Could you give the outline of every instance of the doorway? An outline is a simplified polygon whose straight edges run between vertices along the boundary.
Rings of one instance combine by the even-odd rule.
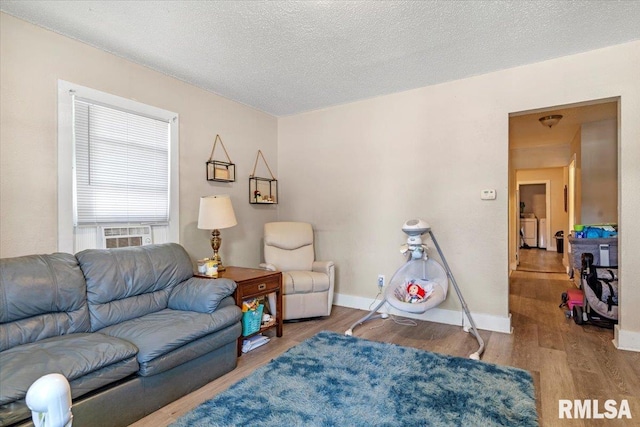
[[[613,200],[613,193],[617,194],[617,164],[611,165],[617,156],[618,148],[617,133],[618,99],[608,99],[509,114],[509,271],[515,271],[522,262],[520,237],[521,225],[521,201],[526,205],[524,213],[532,214],[538,219],[544,215],[546,232],[546,252],[556,251],[560,245],[555,238],[556,233],[562,234],[562,246],[563,252],[560,256],[564,270],[568,271],[569,261],[567,254],[570,250],[567,238],[574,225],[588,220],[590,224],[608,222],[617,223],[617,199]],[[609,176],[614,176],[614,183],[609,179],[607,189],[597,188],[595,174],[600,172],[591,167],[594,158],[601,159],[605,157],[609,160]],[[545,185],[543,200],[526,202],[526,185]],[[552,115],[562,116],[559,122],[546,126],[538,119]],[[534,192],[542,193],[541,187],[531,187]],[[540,271],[546,270],[541,264]],[[586,189],[584,182],[590,183]],[[605,192],[605,197],[597,194]],[[540,205],[545,205],[541,212]]]
[[[559,284],[559,288],[569,289],[575,286],[576,280],[569,278],[575,264],[570,252],[569,235],[576,224],[598,224],[609,222],[619,225],[618,202],[617,198],[620,176],[617,161],[619,154],[619,99],[610,99],[579,104],[511,114],[509,120],[509,210],[508,214],[509,244],[509,295],[517,295],[524,292],[521,279],[528,277]],[[545,183],[545,213],[547,221],[549,243],[553,243],[557,251],[562,246],[562,253],[551,250],[519,250],[520,202],[526,185],[537,185]],[[563,311],[557,308],[562,294],[556,289],[539,287],[540,294],[546,302],[539,309],[563,322],[567,320]],[[550,127],[541,125],[540,118],[550,115],[562,116],[561,120]],[[555,235],[560,232],[564,236],[555,241]],[[534,193],[540,193],[540,187],[532,188]],[[537,215],[532,205],[530,211]]]
[[[518,228],[520,235],[518,240],[516,257],[517,265],[517,270],[536,272],[563,272],[562,264],[557,262],[555,239],[551,238],[552,217],[551,210],[551,180],[522,180],[518,179],[517,184],[518,203],[520,211],[518,218],[519,224]],[[549,176],[551,172],[544,170],[533,170],[529,171],[516,171],[517,178],[539,174]],[[562,171],[560,170],[556,173],[557,177],[562,178]],[[548,251],[554,252],[551,254],[544,254]]]

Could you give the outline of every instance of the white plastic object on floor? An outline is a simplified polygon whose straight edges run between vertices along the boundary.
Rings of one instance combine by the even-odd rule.
[[[73,416],[71,410],[72,403],[69,383],[63,375],[55,373],[45,375],[41,377],[32,384],[27,391],[25,401],[27,405],[32,412],[32,419],[35,427],[71,427]]]

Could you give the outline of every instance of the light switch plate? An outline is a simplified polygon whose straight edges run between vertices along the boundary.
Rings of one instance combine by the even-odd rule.
[[[484,200],[495,200],[496,198],[496,190],[494,189],[484,189],[486,190],[481,190],[481,199]]]

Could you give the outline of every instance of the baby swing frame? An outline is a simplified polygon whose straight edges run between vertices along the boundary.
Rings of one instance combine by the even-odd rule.
[[[470,325],[470,329],[465,331],[470,332],[476,339],[479,346],[478,350],[470,355],[469,358],[479,360],[485,346],[484,341],[478,332],[474,321],[453,274],[437,241],[428,224],[421,220],[409,220],[402,229],[410,236],[408,240],[408,245],[404,245],[402,252],[406,253],[410,251],[409,259],[405,265],[398,269],[390,281],[389,286],[394,283],[394,279],[399,272],[409,263],[419,261],[424,263],[431,262],[435,262],[438,266],[443,267],[437,261],[429,259],[426,252],[426,245],[423,245],[419,235],[428,233],[439,255],[446,272],[447,279],[451,281]],[[377,314],[384,304],[389,302],[389,298],[385,293],[385,296],[379,304],[369,313],[361,319],[354,323],[344,334],[352,336],[354,328],[370,320],[378,318],[387,318],[389,314],[385,313]],[[411,230],[406,224],[417,226],[418,224],[422,227]],[[420,312],[424,312],[433,307],[428,307]]]

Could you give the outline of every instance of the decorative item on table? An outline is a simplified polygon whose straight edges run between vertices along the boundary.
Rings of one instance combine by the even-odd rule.
[[[261,150],[258,150],[258,152],[252,173],[250,174],[249,183],[249,198],[251,204],[278,204],[278,195],[277,180],[268,165]],[[256,170],[258,165],[258,161],[261,157],[271,178],[269,178],[256,176]]]
[[[216,278],[218,277],[218,273],[219,267],[217,262],[215,259],[211,259],[207,261],[206,268],[206,275],[212,277]]]
[[[212,230],[211,236],[211,244],[213,251],[213,256],[209,259],[216,262],[218,271],[225,271],[219,252],[222,240],[220,236],[220,229],[229,228],[238,225],[230,198],[226,195],[214,195],[212,196],[204,196],[200,198],[200,204],[197,228],[202,229],[207,229]]]
[[[230,158],[220,136],[216,135],[210,157],[206,164],[207,181],[231,182],[235,182],[235,164],[231,162]],[[227,161],[214,160],[214,151],[219,140],[227,160]]]
[[[260,303],[260,299],[256,298],[243,301],[242,308],[243,315],[242,316],[242,336],[248,336],[260,331],[264,305]]]
[[[199,274],[205,275],[207,271],[207,264],[209,260],[208,258],[203,258],[205,259],[197,260],[197,270]]]

